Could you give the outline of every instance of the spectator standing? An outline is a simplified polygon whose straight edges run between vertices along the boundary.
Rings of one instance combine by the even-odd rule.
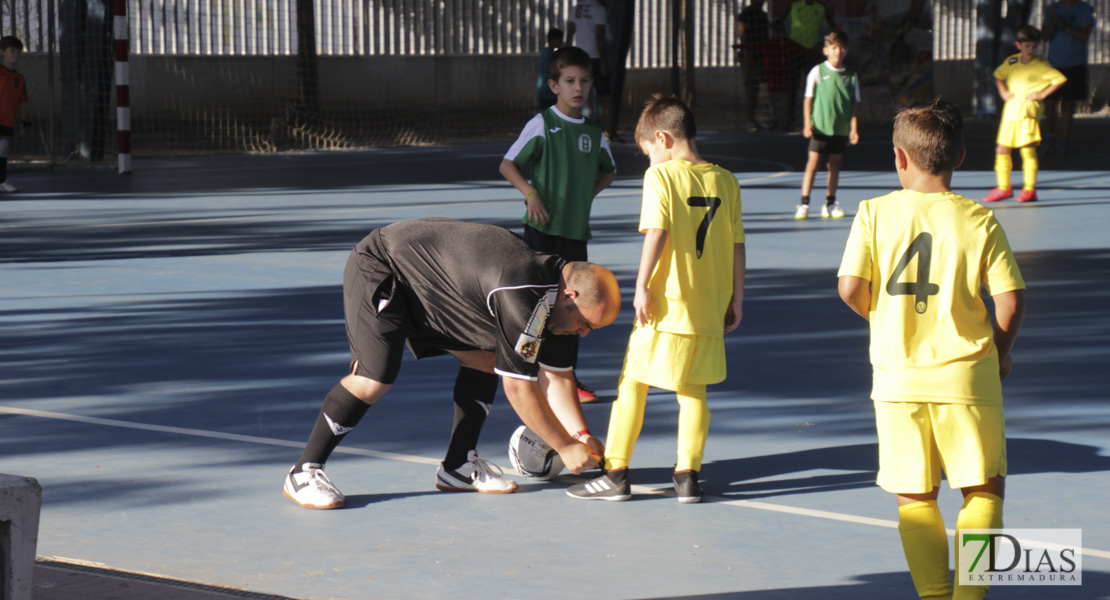
[[[1060,0],[1046,8],[1042,37],[1049,42],[1046,58],[1050,65],[1066,77],[1067,81],[1053,96],[1045,100],[1045,139],[1047,150],[1051,152],[1057,149],[1055,138],[1057,118],[1059,113],[1060,133],[1058,150],[1067,154],[1071,127],[1076,103],[1088,99],[1088,42],[1095,23],[1095,14],[1093,6],[1080,0]]]

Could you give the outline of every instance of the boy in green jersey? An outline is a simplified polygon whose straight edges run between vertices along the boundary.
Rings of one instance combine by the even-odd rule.
[[[795,212],[795,219],[808,218],[810,196],[821,155],[827,156],[828,177],[826,202],[822,210],[822,217],[840,218],[845,214],[836,200],[836,191],[843,153],[849,144],[854,145],[859,141],[857,126],[857,109],[860,99],[857,73],[843,66],[848,50],[848,36],[840,31],[834,31],[825,36],[824,54],[827,60],[813,68],[807,76],[803,109],[803,136],[811,139],[801,192],[801,202]]]
[[[585,119],[581,112],[592,85],[590,56],[580,48],[569,45],[554,52],[551,59],[549,86],[557,98],[555,105],[544,110],[532,118],[501,161],[500,172],[525,198],[526,213],[523,219],[525,241],[535,250],[555,254],[569,261],[587,261],[587,242],[591,237],[589,219],[593,198],[615,180],[615,165],[611,150],[600,126]],[[590,390],[578,383],[572,372],[567,374],[571,384],[576,385],[580,400],[592,401],[597,398]],[[526,166],[531,170],[531,180],[525,178],[521,170]]]
[[[897,496],[900,538],[917,593],[922,599],[982,600],[988,587],[962,577],[954,588],[949,569],[949,540],[937,500],[942,470],[951,488],[960,490],[965,500],[956,520],[955,565],[960,566],[960,531],[978,529],[1001,529],[1007,461],[1001,380],[1012,371],[1011,351],[1024,316],[1024,282],[1002,227],[988,208],[951,191],[952,173],[965,157],[962,117],[955,105],[939,99],[901,110],[894,120],[893,144],[901,190],[860,203],[838,274],[840,297],[871,326],[870,356],[873,367],[872,398],[875,410],[879,450],[878,486]],[[993,316],[983,297],[983,291],[993,299]]]

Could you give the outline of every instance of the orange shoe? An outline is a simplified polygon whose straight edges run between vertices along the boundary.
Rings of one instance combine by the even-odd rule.
[[[995,187],[988,195],[982,199],[982,202],[987,203],[1000,201],[1009,198],[1013,197],[1013,188],[1001,188]]]
[[[1035,190],[1022,190],[1019,195],[1017,199],[1018,202],[1037,202],[1037,196]]]

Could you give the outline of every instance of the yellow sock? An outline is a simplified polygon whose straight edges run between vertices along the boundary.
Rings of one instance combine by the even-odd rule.
[[[690,385],[676,394],[680,408],[678,424],[678,458],[675,471],[693,470],[700,471],[710,422],[710,412],[707,404],[706,385]]]
[[[968,495],[958,516],[955,549],[957,570],[959,566],[960,547],[959,542],[959,532],[964,529],[1002,529],[1002,512],[1003,500],[998,496],[984,492],[976,492]],[[956,584],[953,600],[981,600],[988,592],[990,586],[982,586],[960,585]]]
[[[1036,148],[1032,146],[1028,146],[1020,149],[1020,154],[1022,158],[1022,166],[1024,183],[1023,190],[1035,190],[1038,169],[1039,165]]]
[[[997,188],[1007,189],[1011,188],[1010,178],[1013,166],[1011,153],[1005,154],[996,154],[995,170],[997,179]]]
[[[948,554],[948,538],[944,525],[942,516],[936,501],[919,501],[899,507],[899,530],[904,551],[916,591],[921,598],[952,598],[952,581],[949,573]]]
[[[637,438],[642,428],[648,385],[626,376],[622,375],[618,384],[618,396],[612,407],[606,443],[605,469],[610,470],[628,467]]]

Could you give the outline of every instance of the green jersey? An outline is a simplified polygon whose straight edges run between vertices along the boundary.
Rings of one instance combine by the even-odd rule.
[[[537,191],[550,218],[547,227],[529,221],[526,214],[522,222],[546,234],[577,240],[591,240],[589,220],[596,182],[599,175],[615,172],[615,164],[610,147],[599,126],[582,118],[575,119],[562,114],[553,106],[538,114],[529,121],[504,158],[512,161],[522,170],[527,165],[531,170],[531,184]]]
[[[855,72],[846,68],[835,69],[826,61],[811,69],[806,81],[805,97],[814,97],[811,118],[814,131],[827,135],[848,136],[850,132],[850,124],[853,104],[860,101],[858,78]]]

